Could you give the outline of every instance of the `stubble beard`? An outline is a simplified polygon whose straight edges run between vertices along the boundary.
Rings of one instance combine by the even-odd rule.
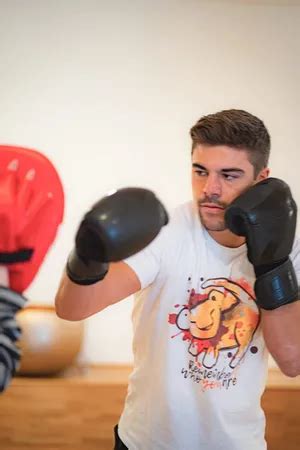
[[[199,214],[200,221],[206,230],[211,231],[223,231],[227,229],[227,228],[224,217],[227,205],[218,201],[218,199],[212,197],[210,198],[206,197],[206,198],[202,200],[197,202],[198,216]],[[218,206],[222,207],[223,209],[224,210],[220,210],[220,216],[218,217],[212,214],[209,218],[209,214],[206,215],[202,213],[201,206],[202,203],[215,203],[217,207]]]
[[[228,230],[225,221],[225,214],[226,208],[230,205],[219,201],[218,197],[214,195],[210,197],[205,197],[205,198],[197,201],[197,208],[199,217],[202,224],[208,231],[223,231]],[[203,214],[201,210],[201,203],[215,203],[217,207],[218,205],[224,209],[220,211],[220,217],[216,217],[212,215],[208,217]],[[255,184],[253,180],[253,182],[246,186],[239,194],[240,195],[244,192],[246,192],[249,188]]]
[[[201,211],[199,206],[198,208],[198,212],[200,220],[205,229],[209,231],[223,231],[227,229],[224,218],[210,218],[212,219],[204,217]]]

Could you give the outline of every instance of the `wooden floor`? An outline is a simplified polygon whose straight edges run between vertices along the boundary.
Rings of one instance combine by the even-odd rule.
[[[92,368],[70,371],[66,376],[58,378],[27,378],[19,377],[14,379],[10,387],[0,398],[0,450],[111,450],[113,446],[112,429],[117,422],[122,409],[126,390],[127,381],[131,368],[122,366],[100,366]],[[267,437],[269,450],[300,450],[300,377],[292,379],[285,377],[275,369],[270,371],[268,386],[263,398],[263,406],[267,416]]]

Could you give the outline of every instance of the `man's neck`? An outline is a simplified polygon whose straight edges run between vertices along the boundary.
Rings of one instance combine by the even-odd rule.
[[[215,231],[207,230],[207,231],[212,238],[218,243],[223,246],[231,248],[235,248],[239,247],[245,243],[245,237],[238,236],[234,234],[228,230],[220,231]]]

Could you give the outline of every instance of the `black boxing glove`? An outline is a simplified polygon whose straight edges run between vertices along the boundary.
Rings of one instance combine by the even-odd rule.
[[[246,238],[248,260],[253,264],[256,276],[256,280],[254,288],[258,305],[264,309],[271,310],[298,300],[298,284],[296,274],[289,256],[291,252],[295,236],[297,213],[297,206],[293,198],[289,187],[284,181],[274,178],[268,178],[252,186],[230,204],[225,213],[225,221],[227,226],[233,233]]]
[[[106,196],[96,203],[84,217],[77,232],[75,240],[75,248],[71,253],[68,259],[66,269],[67,274],[72,281],[81,285],[90,285],[103,279],[107,273],[110,262],[120,261],[138,252],[148,245],[158,234],[161,228],[168,223],[168,215],[163,205],[152,192],[146,189],[129,187],[117,191],[110,195]]]

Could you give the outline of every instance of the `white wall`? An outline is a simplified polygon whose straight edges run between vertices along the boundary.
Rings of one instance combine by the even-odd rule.
[[[189,165],[189,129],[201,115],[227,108],[243,108],[261,117],[269,129],[273,142],[271,164],[273,176],[284,177],[292,187],[296,200],[300,205],[299,166],[299,151],[300,7],[296,1],[266,1],[134,0],[93,1],[87,0],[33,1],[0,0],[0,142],[28,146],[44,152],[58,168],[65,187],[66,197],[65,220],[58,237],[37,277],[26,293],[31,302],[52,303],[62,270],[81,216],[94,201],[111,189],[131,185],[148,187],[157,193],[169,209],[190,198]],[[131,362],[131,299],[127,299],[86,321],[86,336],[82,357],[85,361]]]

